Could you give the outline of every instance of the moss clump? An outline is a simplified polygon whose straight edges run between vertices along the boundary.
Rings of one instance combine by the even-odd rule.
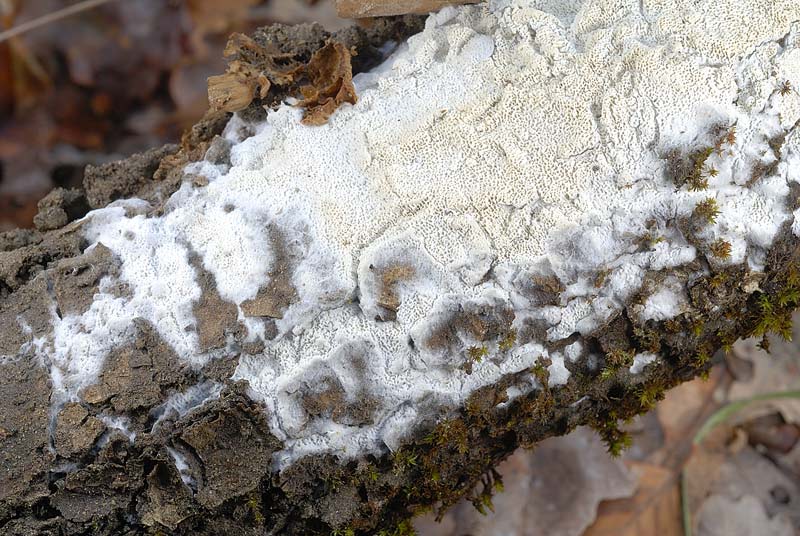
[[[729,276],[726,272],[721,272],[713,275],[709,280],[709,287],[711,290],[715,290],[723,288],[729,280]]]
[[[791,315],[791,310],[779,305],[781,298],[773,298],[763,293],[759,298],[758,305],[761,314],[753,331],[752,335],[756,337],[764,337],[772,333],[780,335],[784,340],[791,341],[792,337],[792,329],[793,325]]]
[[[418,455],[411,450],[404,447],[395,452],[393,456],[393,472],[397,475],[404,473],[409,469],[417,465]]]
[[[516,342],[517,338],[517,333],[515,329],[510,329],[506,334],[500,341],[498,344],[499,349],[504,352],[512,349]]]
[[[489,352],[488,348],[485,346],[480,347],[472,346],[467,351],[467,356],[470,362],[481,363],[482,359],[488,356]]]
[[[607,451],[614,457],[619,457],[623,451],[629,448],[632,444],[632,438],[628,432],[622,430],[618,427],[617,418],[613,415],[607,420],[599,424],[593,426],[607,446]]]
[[[543,362],[539,361],[531,369],[531,373],[543,387],[547,387],[549,384],[549,378],[550,374],[548,368]]]
[[[705,190],[709,187],[708,180],[709,174],[706,173],[706,165],[708,160],[714,152],[714,148],[705,148],[698,151],[692,155],[693,166],[691,172],[685,179],[685,183],[690,191],[700,191]],[[711,174],[713,177],[713,170]]]
[[[717,200],[714,198],[710,197],[696,204],[693,212],[693,216],[710,224],[715,223],[720,211]]]
[[[384,529],[377,532],[376,536],[414,536],[417,534],[409,520],[405,520],[398,524],[396,528],[392,530],[388,530]]]
[[[709,246],[709,250],[711,254],[715,257],[725,260],[729,259],[731,255],[732,249],[731,244],[723,239],[718,239]]]
[[[492,469],[481,478],[481,492],[472,497],[470,501],[479,513],[483,515],[487,515],[487,510],[494,512],[493,501],[493,497],[496,492],[502,492],[504,488],[501,475],[494,469]]]
[[[710,354],[706,348],[700,348],[693,359],[695,367],[700,368],[704,367],[710,360]]]
[[[664,387],[655,383],[651,383],[640,387],[637,392],[640,405],[643,410],[648,411],[654,408],[659,400],[663,400],[665,391]]]
[[[644,349],[650,352],[655,353],[660,352],[661,346],[661,337],[659,333],[655,331],[647,329],[640,326],[634,327],[634,337],[637,343]]]
[[[606,356],[606,365],[601,372],[599,377],[603,381],[608,380],[614,377],[618,371],[630,368],[633,364],[635,356],[635,352],[632,350],[626,350],[616,349],[609,352]]]
[[[261,503],[258,496],[254,493],[248,500],[246,504],[247,508],[250,512],[253,517],[254,521],[259,525],[263,525],[265,521],[265,518],[261,510]]]
[[[437,425],[432,432],[425,437],[424,441],[425,443],[434,445],[440,448],[454,448],[459,454],[464,454],[469,451],[468,438],[468,432],[465,423],[459,419],[445,421]]]

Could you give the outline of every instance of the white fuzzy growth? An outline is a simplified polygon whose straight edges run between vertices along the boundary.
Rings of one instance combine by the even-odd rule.
[[[658,355],[651,353],[641,353],[635,355],[633,364],[630,368],[630,374],[639,374],[644,371],[645,367],[650,364],[654,362],[658,359]]]
[[[191,473],[191,469],[185,457],[181,453],[170,447],[166,447],[170,455],[173,459],[174,464],[179,473],[183,483],[193,489],[197,486],[194,478]]]
[[[676,218],[689,216],[698,202],[714,196],[722,213],[699,237],[709,243],[721,238],[733,245],[730,262],[760,269],[779,228],[793,217],[787,208],[788,181],[800,181],[797,94],[777,95],[782,81],[800,87],[798,45],[800,6],[795,0],[711,0],[704,2],[649,0],[495,0],[486,5],[449,8],[431,17],[423,34],[411,38],[380,67],[355,79],[360,102],[340,108],[323,127],[302,127],[300,110],[283,105],[258,126],[232,119],[224,136],[233,143],[231,166],[199,162],[186,171],[208,177],[208,187],[183,186],[160,217],[135,216],[124,203],[87,216],[87,237],[110,248],[122,261],[121,279],[131,288],[131,298],[98,294],[91,310],[78,317],[54,321],[57,331],[47,352],[67,392],[96,378],[106,353],[132,336],[127,327],[135,317],[147,318],[183,359],[199,367],[211,357],[200,353],[192,309],[201,291],[189,259],[193,253],[213,276],[222,298],[240,306],[266,286],[278,253],[270,229],[279,232],[292,267],[291,280],[298,298],[277,321],[278,336],[261,355],[243,356],[234,377],[250,382],[251,395],[266,405],[273,432],[287,447],[275,457],[278,468],[310,452],[333,452],[346,457],[398,447],[431,402],[444,406],[462,403],[476,389],[533,367],[541,357],[550,357],[551,386],[565,384],[569,374],[564,364],[581,356],[580,345],[549,356],[544,344],[598,329],[640,289],[648,272],[671,270],[696,260],[698,252],[673,225]],[[466,349],[485,344],[460,335],[453,350],[434,350],[422,344],[462,306],[511,306],[519,330],[527,320],[546,323],[547,339],[503,352],[495,340],[485,343],[489,354],[468,373],[460,366]],[[302,388],[330,375],[338,378],[349,402],[366,394],[379,402],[373,425],[350,426],[307,415],[299,399]],[[716,125],[737,125],[737,142],[708,161],[718,172],[705,192],[675,191],[662,156],[674,148],[685,154],[713,143],[708,133]],[[413,276],[395,284],[400,303],[394,322],[376,322],[381,287],[374,268],[396,264],[413,267]],[[643,306],[642,318],[664,320],[681,313],[686,295],[677,279],[667,279]],[[542,305],[526,289],[532,276],[556,277],[565,287],[556,304]],[[754,166],[777,161],[776,173],[748,186]],[[240,313],[252,339],[265,338],[265,322]],[[767,140],[788,131],[786,150],[774,155]],[[527,391],[523,384],[508,390],[511,397]],[[652,246],[640,247],[646,234]]]
[[[669,278],[659,290],[654,293],[647,299],[641,316],[643,320],[652,320],[661,321],[673,318],[683,312],[688,303],[688,298],[681,282],[675,278]]]
[[[220,395],[222,390],[222,385],[216,382],[210,381],[206,381],[188,388],[186,391],[173,393],[163,404],[153,409],[151,413],[157,418],[153,426],[157,426],[161,421],[167,418],[178,418],[185,415],[194,409],[201,407],[207,402],[217,399]]]
[[[103,415],[99,416],[103,423],[111,430],[117,430],[126,436],[131,444],[135,443],[136,433],[130,429],[131,424],[129,419],[126,417]]]

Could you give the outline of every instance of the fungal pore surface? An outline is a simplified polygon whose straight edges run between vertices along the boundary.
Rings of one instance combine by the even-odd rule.
[[[128,199],[93,212],[80,222],[90,250],[108,247],[119,264],[118,274],[106,277],[88,309],[78,314],[53,314],[53,332],[19,349],[38,353],[50,368],[60,403],[77,399],[97,380],[109,355],[134,337],[134,318],[150,322],[183,363],[199,371],[218,360],[238,359],[232,380],[247,380],[249,396],[262,403],[272,432],[284,445],[272,460],[277,471],[308,454],[331,453],[345,459],[398,449],[419,423],[444,417],[477,389],[517,373],[509,399],[542,387],[534,374],[518,374],[544,363],[552,389],[567,382],[571,364],[593,358],[583,340],[625,309],[643,321],[664,321],[680,315],[687,304],[686,280],[714,267],[743,265],[755,273],[764,269],[768,249],[787,225],[800,233],[789,192],[800,171],[800,4],[793,0],[494,0],[484,4],[447,8],[429,17],[425,30],[397,47],[379,67],[355,77],[358,104],[341,106],[323,126],[302,126],[302,111],[286,102],[257,124],[234,116],[206,159],[188,166],[183,186],[161,208]],[[208,345],[196,309],[209,292],[234,308],[239,317],[220,343]],[[660,362],[657,354],[634,355],[631,375]],[[205,379],[201,395],[183,397],[201,403],[219,395],[219,387]]]

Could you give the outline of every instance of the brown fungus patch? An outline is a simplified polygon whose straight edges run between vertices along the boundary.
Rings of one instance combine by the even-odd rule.
[[[397,312],[401,304],[399,293],[397,287],[399,283],[410,281],[415,276],[416,272],[415,267],[405,264],[394,264],[383,268],[378,268],[370,267],[376,274],[379,280],[379,289],[378,293],[377,304],[383,311],[380,320],[395,320]]]
[[[252,317],[258,317],[276,319],[281,319],[288,308],[298,300],[297,291],[292,281],[293,269],[285,238],[277,228],[270,226],[268,230],[272,247],[272,251],[274,258],[272,266],[268,275],[269,280],[259,291],[256,297],[241,304],[241,308],[245,315]]]
[[[197,273],[197,280],[202,292],[201,297],[193,306],[193,311],[197,324],[197,331],[201,351],[206,352],[210,350],[222,348],[226,345],[228,335],[239,335],[238,310],[235,304],[224,300],[219,294],[212,274],[203,268],[200,259],[195,255],[191,255],[190,261]]]

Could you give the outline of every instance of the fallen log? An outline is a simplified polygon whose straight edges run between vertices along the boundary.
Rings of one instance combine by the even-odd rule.
[[[422,27],[418,18],[392,19],[332,36],[315,27],[264,29],[247,41],[246,73],[261,80],[242,111],[211,113],[181,143],[87,172],[84,192],[56,192],[43,202],[37,230],[0,234],[0,529],[5,534],[410,534],[409,517],[431,508],[442,511],[465,495],[485,509],[501,482],[493,468],[513,451],[588,423],[617,454],[629,441],[617,422],[648,410],[668,388],[708,371],[716,352],[744,336],[788,335],[791,313],[800,302],[797,211],[800,197],[800,6],[792,1],[752,1],[717,0],[710,11],[681,5],[611,9],[611,0],[560,5],[520,0],[444,10]],[[301,105],[326,107],[349,77],[321,75],[310,90],[300,76],[280,84],[264,67],[277,57],[305,67],[332,40],[352,51],[355,99],[343,100],[319,126],[304,125]],[[406,37],[419,31],[378,66],[384,43]]]

